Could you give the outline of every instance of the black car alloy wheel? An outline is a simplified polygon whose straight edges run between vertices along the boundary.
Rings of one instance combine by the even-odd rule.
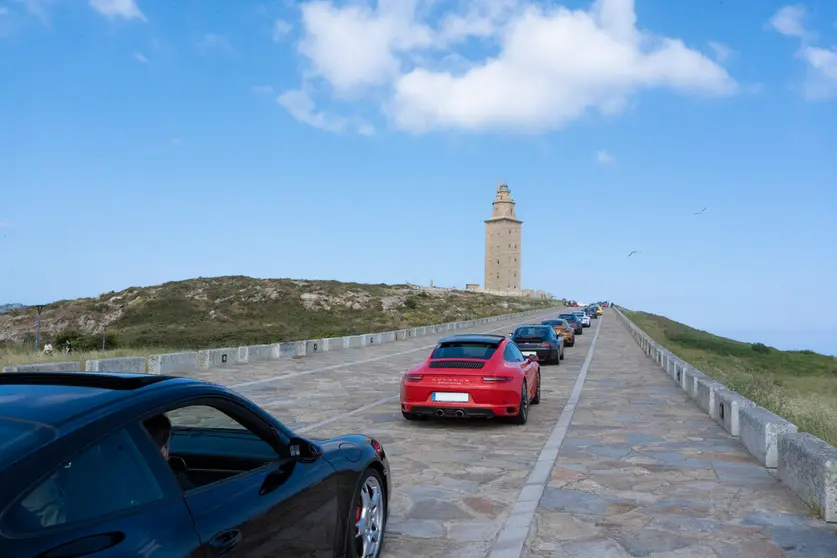
[[[529,404],[528,391],[526,380],[524,378],[521,390],[521,397],[518,414],[512,417],[512,420],[515,424],[522,425],[526,424],[528,417]]]
[[[346,556],[350,558],[378,558],[381,552],[387,515],[385,494],[383,488],[384,482],[380,474],[376,469],[369,468],[361,476],[353,500],[347,524],[347,531],[348,547]]]

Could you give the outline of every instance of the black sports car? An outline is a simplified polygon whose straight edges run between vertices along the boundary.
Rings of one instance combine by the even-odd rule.
[[[369,437],[354,435],[322,441],[299,437],[254,403],[225,387],[192,379],[147,375],[37,372],[0,373],[0,556],[12,558],[91,556],[97,558],[137,557],[196,558],[265,556],[295,558],[305,556],[377,558],[381,552],[391,487],[389,461],[380,443]]]

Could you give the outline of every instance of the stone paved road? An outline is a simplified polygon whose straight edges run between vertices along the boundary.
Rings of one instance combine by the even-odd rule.
[[[289,359],[195,372],[196,377],[232,386],[302,434],[318,438],[358,432],[376,437],[384,444],[391,459],[394,487],[384,557],[485,557],[559,415],[589,349],[592,328],[586,328],[574,347],[566,349],[564,362],[542,368],[542,403],[531,408],[529,422],[523,427],[492,421],[407,422],[401,417],[398,397],[401,376],[408,367],[424,358],[441,335],[405,340],[373,347],[327,352],[300,359]],[[509,333],[516,322],[499,322],[450,333],[482,332]],[[557,315],[557,308],[544,313],[543,317]],[[523,323],[539,323],[540,315]]]
[[[578,407],[538,507],[522,555],[526,557],[563,557],[618,558],[638,556],[682,558],[797,557],[802,558],[837,557],[837,536],[821,521],[808,518],[805,506],[747,453],[745,449],[704,413],[639,348],[624,325],[611,314],[605,316]]]
[[[802,504],[748,456],[741,446],[695,406],[640,350],[622,324],[609,312],[581,335],[560,366],[543,366],[542,403],[531,410],[529,422],[523,427],[489,421],[406,422],[400,415],[398,396],[400,376],[409,366],[424,357],[440,335],[370,347],[323,353],[307,357],[196,372],[198,377],[232,386],[302,434],[318,438],[356,432],[374,436],[384,443],[392,461],[394,491],[384,557],[487,557],[504,525],[516,522],[512,511],[555,428],[590,348],[597,325],[602,325],[574,417],[569,408],[562,420],[571,420],[542,497],[529,510],[525,525],[519,526],[522,557],[571,556],[598,558],[633,556],[676,557],[837,557],[837,537],[819,522],[807,519]],[[454,333],[473,331],[507,333],[516,324],[500,322]]]

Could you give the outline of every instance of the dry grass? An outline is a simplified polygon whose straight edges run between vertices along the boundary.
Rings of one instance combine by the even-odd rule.
[[[41,364],[59,362],[79,362],[81,371],[85,369],[85,364],[87,360],[136,356],[146,357],[152,354],[157,354],[182,351],[183,349],[150,348],[146,349],[122,349],[108,350],[104,352],[98,351],[75,351],[69,354],[61,352],[54,352],[52,356],[45,356],[42,351],[36,354],[33,350],[25,350],[19,347],[12,348],[0,348],[0,369],[5,366],[12,365]]]
[[[767,347],[734,341],[686,326],[663,317],[642,312],[625,311],[626,315],[656,341],[678,356],[731,389],[797,425],[800,431],[809,433],[837,446],[837,358],[806,351],[782,351]]]

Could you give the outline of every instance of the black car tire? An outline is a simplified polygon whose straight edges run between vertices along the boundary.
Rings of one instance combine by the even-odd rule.
[[[379,485],[385,492],[385,482],[381,475],[377,470],[370,467],[361,474],[354,493],[349,510],[349,517],[347,518],[346,533],[346,545],[345,556],[348,558],[358,558],[358,553],[356,547],[355,527],[356,522],[355,517],[361,490],[369,477],[376,477]],[[385,543],[384,536],[386,531],[387,515],[388,510],[387,507],[386,494],[384,491],[381,502],[384,507],[381,534],[381,543],[378,547],[378,553],[371,558],[378,558],[381,554]]]
[[[521,392],[521,397],[518,414],[510,417],[511,423],[519,425],[525,425],[528,420],[528,408],[529,404],[527,392],[527,386],[525,378],[523,381]]]
[[[575,343],[574,339],[572,342],[568,343],[568,346],[573,347]]]
[[[559,364],[560,360],[559,353],[557,349],[556,350],[553,355],[552,353],[550,356],[549,363],[552,364]]]
[[[535,397],[532,399],[531,404],[538,404],[540,403],[541,395],[541,376],[540,372],[538,372],[537,379],[537,384]]]

